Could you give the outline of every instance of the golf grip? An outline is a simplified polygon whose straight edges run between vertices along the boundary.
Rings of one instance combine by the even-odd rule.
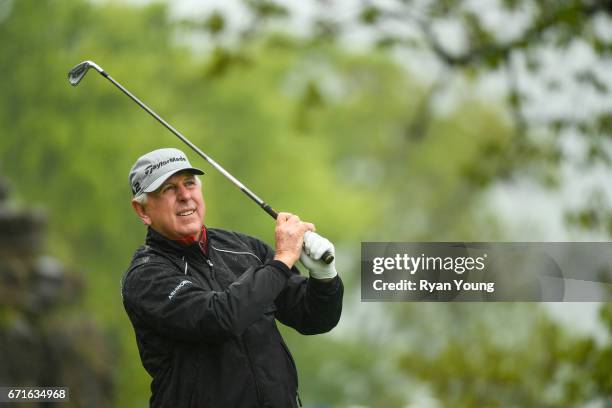
[[[261,206],[262,209],[276,220],[278,216],[278,213],[269,205],[265,203],[262,203]],[[327,264],[329,264],[334,261],[334,256],[330,251],[326,251],[321,257],[321,260]]]

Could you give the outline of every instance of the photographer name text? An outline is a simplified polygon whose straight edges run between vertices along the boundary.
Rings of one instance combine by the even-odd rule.
[[[372,273],[379,276],[388,271],[402,271],[407,273],[411,276],[419,272],[453,272],[459,276],[467,272],[482,272],[486,267],[487,254],[477,257],[455,257],[427,256],[423,253],[419,256],[412,256],[408,254],[397,254],[392,257],[376,257],[372,259]],[[438,281],[433,282],[426,279],[413,280],[403,279],[393,282],[387,282],[382,279],[377,279],[372,282],[373,289],[377,291],[424,291],[428,293],[458,291],[477,291],[491,293],[495,291],[495,282],[473,282],[462,279],[454,279],[442,282]],[[436,275],[436,280],[440,279]]]

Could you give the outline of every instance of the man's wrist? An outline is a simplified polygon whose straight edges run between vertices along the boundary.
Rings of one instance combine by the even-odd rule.
[[[284,274],[287,278],[291,277],[293,274],[292,269],[287,266],[284,262],[277,260],[273,259],[269,261],[266,263]]]
[[[290,256],[282,254],[276,254],[273,259],[278,261],[282,262],[290,269],[292,268],[295,262]]]

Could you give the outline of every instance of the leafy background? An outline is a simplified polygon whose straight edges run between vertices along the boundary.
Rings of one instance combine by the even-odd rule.
[[[307,338],[282,328],[299,367],[301,397],[307,407],[494,406],[608,406],[612,400],[611,304],[596,305],[601,320],[596,330],[580,331],[554,317],[540,304],[361,304],[359,297],[360,241],[475,241],[551,239],[537,227],[537,219],[545,219],[516,186],[528,185],[540,191],[562,191],[569,181],[595,168],[607,175],[610,128],[610,106],[603,103],[581,115],[535,115],[539,106],[576,91],[609,97],[606,79],[587,69],[570,78],[558,77],[543,101],[529,91],[537,86],[517,86],[517,76],[536,76],[549,48],[563,52],[579,41],[589,46],[599,67],[609,66],[611,38],[598,32],[599,20],[610,23],[611,3],[582,1],[497,1],[498,10],[533,16],[528,25],[512,39],[500,39],[484,23],[484,18],[459,1],[358,3],[351,23],[323,11],[333,2],[315,2],[322,10],[305,35],[292,32],[292,24],[276,24],[292,17],[291,7],[266,1],[247,1],[241,4],[250,22],[240,30],[231,30],[231,15],[219,10],[177,18],[169,4],[38,0],[0,1],[0,170],[11,185],[10,209],[42,209],[48,218],[44,251],[60,260],[84,286],[82,297],[46,316],[44,322],[71,334],[78,346],[75,359],[93,368],[87,375],[109,378],[97,384],[107,397],[85,401],[76,397],[68,406],[147,406],[150,380],[140,364],[132,330],[121,306],[118,281],[145,232],[129,206],[128,171],[137,156],[156,147],[183,145],[93,71],[75,90],[65,80],[69,67],[91,58],[278,210],[289,210],[314,223],[338,246],[338,268],[347,286],[343,320],[331,334]],[[207,206],[206,225],[242,231],[272,243],[272,221],[223,178],[188,151],[194,162],[209,169],[203,179]],[[608,239],[611,226],[606,188],[596,183],[580,200],[558,201],[550,211],[563,210],[566,235],[552,239]],[[396,56],[401,52],[416,58],[425,52],[442,67],[430,81],[415,73]],[[507,87],[499,98],[477,92],[479,83],[500,73]],[[461,28],[463,41],[454,46],[444,43],[439,23],[451,19]],[[5,340],[16,321],[30,319],[2,303],[2,334]],[[354,48],[342,35],[356,31],[355,25],[371,33],[363,46]],[[499,191],[516,191],[514,206],[495,206]],[[58,378],[73,389],[84,386],[69,369]],[[387,30],[395,21],[413,28],[408,32]],[[76,330],[68,321],[86,322],[93,331]],[[3,341],[0,355],[11,354],[9,341]],[[563,305],[556,309],[567,314],[573,305]],[[15,380],[8,370],[2,381]],[[532,221],[520,222],[526,212]]]

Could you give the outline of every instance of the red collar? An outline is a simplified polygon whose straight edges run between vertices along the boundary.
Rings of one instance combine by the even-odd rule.
[[[206,253],[207,233],[206,228],[203,224],[201,231],[199,235],[199,240],[197,235],[183,238],[176,240],[175,241],[180,243],[184,245],[189,245],[195,242],[198,242],[201,250],[204,254]]]

